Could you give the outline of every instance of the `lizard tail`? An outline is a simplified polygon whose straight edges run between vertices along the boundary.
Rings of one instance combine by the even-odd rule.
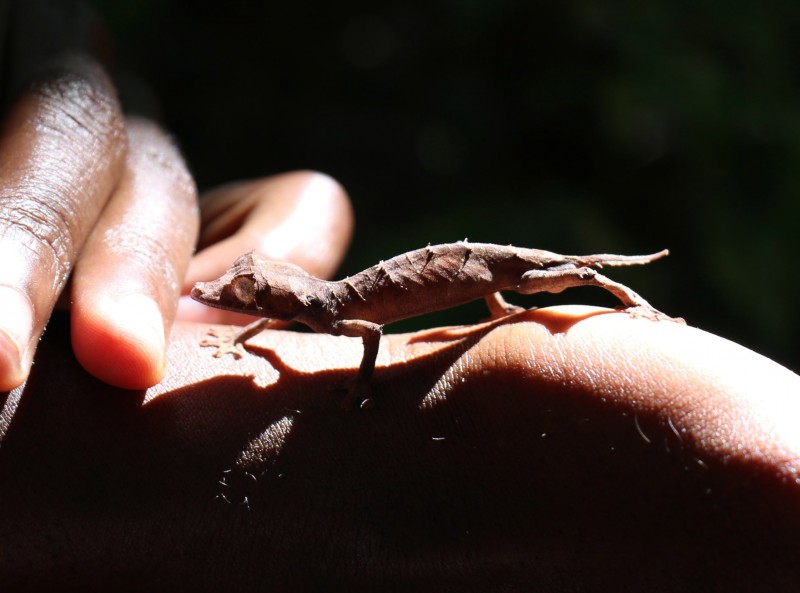
[[[669,254],[669,250],[666,249],[649,255],[635,255],[631,256],[608,254],[599,254],[583,256],[569,256],[566,258],[588,267],[602,268],[604,266],[616,266],[639,265],[647,264],[664,257]]]

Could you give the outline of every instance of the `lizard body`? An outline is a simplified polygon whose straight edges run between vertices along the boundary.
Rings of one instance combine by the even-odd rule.
[[[558,292],[573,286],[589,285],[601,287],[615,295],[624,306],[640,308],[654,317],[662,316],[637,293],[597,272],[594,267],[647,264],[668,254],[666,250],[651,255],[627,256],[604,254],[584,256],[571,256],[540,250],[463,241],[418,249],[393,258],[339,281],[327,281],[314,277],[292,264],[271,261],[255,253],[242,255],[223,276],[214,281],[197,283],[190,294],[194,299],[210,306],[262,317],[231,336],[203,343],[219,347],[216,356],[232,353],[239,357],[242,353],[241,344],[270,325],[271,320],[299,321],[317,332],[363,338],[364,352],[357,381],[356,392],[365,390],[373,371],[383,325],[389,323],[485,298],[494,317],[520,309],[506,304],[499,295],[499,291],[514,291],[519,293]]]

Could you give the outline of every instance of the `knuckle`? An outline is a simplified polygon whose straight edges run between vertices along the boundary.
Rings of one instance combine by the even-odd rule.
[[[171,199],[194,204],[196,200],[197,190],[195,182],[177,148],[170,139],[166,139],[162,146],[151,146],[140,154],[143,164],[153,171],[158,171],[161,175],[165,184],[173,187],[175,191],[169,192]],[[187,204],[179,204],[180,207]]]
[[[164,290],[168,293],[178,292],[180,285],[180,274],[175,264],[174,258],[169,243],[160,239],[146,229],[127,226],[123,227],[111,227],[105,231],[102,242],[109,252],[117,256],[131,272],[127,275],[148,279],[150,285],[157,289]]]
[[[119,140],[125,136],[121,114],[116,96],[110,81],[100,67],[86,59],[72,58],[61,60],[32,86],[30,94],[40,101],[41,106],[36,123],[38,128],[66,138],[72,143],[82,140],[104,152],[120,144]]]
[[[197,190],[195,183],[182,156],[174,139],[154,123],[138,118],[129,118],[128,123],[129,149],[129,156],[135,169],[143,169],[148,171],[152,174],[157,173],[162,183],[173,188],[177,191],[168,192],[174,200],[178,200],[182,202],[178,207],[183,207],[196,202]]]
[[[15,200],[12,207],[6,207],[5,201],[0,197],[0,226],[5,237],[13,236],[42,262],[47,262],[55,272],[54,283],[56,287],[62,286],[68,275],[74,255],[73,225],[66,211],[56,207],[57,201],[39,196],[19,200]]]
[[[81,246],[107,197],[106,188],[113,184],[126,146],[122,120],[112,86],[100,67],[86,58],[60,61],[41,74],[10,111],[9,137],[15,139],[19,129],[32,141],[28,144],[4,145],[4,162],[0,168],[0,235],[18,244],[52,279],[52,289],[59,290],[63,287]]]

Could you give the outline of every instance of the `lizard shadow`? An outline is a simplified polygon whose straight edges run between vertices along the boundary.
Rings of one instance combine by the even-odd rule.
[[[377,367],[372,382],[375,407],[369,410],[344,410],[341,405],[356,377],[356,368],[304,371],[287,364],[275,349],[256,345],[247,345],[248,354],[262,358],[278,372],[277,381],[261,386],[253,377],[232,374],[218,375],[163,394],[141,406],[149,431],[169,435],[180,422],[188,401],[195,410],[204,410],[192,422],[192,431],[196,438],[215,445],[205,461],[217,472],[215,478],[194,476],[197,488],[214,488],[209,494],[232,506],[249,504],[257,499],[265,486],[298,461],[286,458],[287,448],[320,451],[329,446],[312,436],[317,431],[339,433],[342,442],[355,442],[347,435],[359,433],[366,441],[379,438],[387,423],[398,417],[413,417],[416,424],[429,425],[429,434],[450,430],[448,422],[442,420],[460,399],[456,394],[451,402],[437,398],[433,407],[428,399],[466,353],[499,327],[520,322],[537,321],[555,333],[564,332],[583,317],[576,318],[543,314],[541,310],[522,312],[470,326],[434,329],[411,335],[408,343],[437,342],[441,344],[403,361]],[[163,451],[152,451],[150,457],[176,456],[173,443]],[[347,455],[361,456],[343,445]],[[192,465],[188,456],[177,465]],[[132,433],[129,440],[139,440]]]
[[[209,389],[216,389],[217,384],[227,384],[225,392],[253,392],[247,396],[268,395],[273,402],[282,400],[288,410],[308,412],[316,409],[314,403],[322,401],[316,396],[320,386],[326,386],[327,391],[336,392],[355,379],[358,372],[357,366],[306,371],[287,364],[275,348],[249,343],[244,345],[248,355],[260,357],[278,372],[279,377],[274,383],[259,385],[254,379],[255,375],[221,374],[193,384],[191,389],[203,392]],[[407,344],[439,342],[443,345],[429,351],[416,353],[409,359],[376,366],[374,380],[379,383],[386,379],[394,380],[399,378],[399,374],[414,370],[415,377],[419,377],[419,372],[429,366],[429,380],[413,391],[423,393],[435,383],[435,378],[441,376],[442,370],[449,367],[466,352],[499,327],[506,325],[534,320],[531,315],[534,311],[525,311],[500,318],[487,320],[471,325],[445,327],[419,331],[408,335]],[[294,394],[288,397],[286,387],[299,381],[305,385]],[[410,393],[404,404],[416,407],[417,402]],[[555,333],[566,331],[566,326],[557,327],[553,325],[549,329]],[[157,398],[172,397],[175,392]],[[321,405],[326,409],[329,402]]]
[[[407,344],[428,343],[438,342],[444,344],[427,352],[415,354],[412,359],[394,362],[388,365],[377,365],[373,382],[380,390],[382,381],[397,382],[403,380],[403,375],[412,370],[416,380],[414,390],[406,392],[408,397],[402,405],[418,406],[423,399],[457,360],[487,336],[501,326],[527,322],[535,322],[553,334],[567,333],[578,322],[594,316],[614,313],[614,310],[599,310],[583,312],[579,315],[570,315],[547,309],[530,309],[469,325],[438,328],[416,332],[408,337]],[[245,347],[249,354],[260,357],[273,367],[279,374],[276,384],[260,388],[268,390],[298,381],[309,383],[323,382],[334,398],[345,399],[356,380],[357,369],[329,369],[313,371],[301,371],[287,364],[273,348],[249,344]],[[314,409],[314,401],[302,401],[291,405]]]
[[[545,328],[552,334],[566,334],[573,326],[582,321],[595,316],[617,313],[617,309],[600,309],[582,312],[578,315],[568,315],[563,312],[547,308],[532,308],[516,312],[496,318],[490,318],[482,320],[473,325],[446,327],[419,331],[408,340],[410,344],[422,342],[448,341],[470,335],[479,332],[482,337],[498,327],[510,324],[526,322],[533,322]]]
[[[247,355],[261,358],[278,373],[277,379],[267,384],[258,384],[257,375],[221,374],[194,384],[191,390],[202,393],[211,390],[237,395],[237,400],[246,392],[246,399],[269,401],[269,407],[295,413],[310,414],[326,412],[332,407],[341,408],[356,381],[358,368],[353,366],[315,370],[301,370],[287,363],[276,349],[256,344],[246,344]],[[378,364],[370,384],[380,410],[419,409],[420,403],[446,372],[457,360],[499,326],[511,322],[507,317],[486,323],[458,328],[444,328],[425,331],[410,336],[407,343],[426,342],[440,342],[441,346],[416,353],[412,357],[386,365]],[[405,375],[414,375],[413,387],[401,389],[390,398],[383,397],[383,392],[403,385]],[[174,397],[162,395],[147,406],[156,405],[166,397]],[[236,408],[244,405],[244,401],[237,401]],[[267,421],[262,414],[255,415]]]
[[[356,368],[302,371],[286,363],[275,349],[248,344],[248,354],[261,357],[278,372],[277,381],[260,386],[253,376],[229,374],[215,376],[160,395],[142,406],[143,419],[150,433],[169,435],[185,420],[185,406],[204,411],[192,420],[191,431],[200,442],[213,443],[213,447],[204,448],[204,471],[198,468],[197,475],[185,475],[189,470],[181,469],[187,483],[220,501],[220,508],[266,504],[265,493],[278,486],[280,476],[293,472],[297,465],[315,465],[311,475],[324,476],[332,468],[312,460],[332,458],[349,466],[370,465],[368,451],[395,431],[386,426],[414,425],[430,436],[432,447],[437,443],[437,436],[453,429],[447,419],[452,402],[437,401],[435,410],[423,403],[461,357],[499,326],[520,320],[500,318],[487,323],[465,327],[457,334],[448,334],[446,329],[423,333],[443,345],[420,353],[407,360],[377,367],[371,385],[375,405],[367,410],[345,410],[341,405],[358,374]],[[179,461],[175,451],[183,450],[172,443],[149,452],[148,458],[173,458],[175,467],[185,468],[194,465],[190,455]],[[134,434],[121,441],[138,440]],[[322,435],[339,435],[326,441]],[[423,340],[424,336],[413,336],[412,340]],[[413,382],[406,380],[412,374]]]
[[[334,387],[344,375],[354,378],[356,370],[329,369],[305,372],[288,365],[274,349],[248,345],[249,354],[264,357],[279,373],[278,381],[262,387],[249,376],[221,374],[163,394],[142,406],[142,423],[148,434],[168,435],[167,442],[149,446],[148,459],[169,459],[169,468],[189,487],[219,501],[215,514],[247,507],[269,515],[281,507],[281,492],[295,481],[316,485],[341,482],[343,474],[361,488],[382,493],[384,514],[374,511],[375,498],[366,506],[355,506],[357,516],[374,513],[376,523],[397,510],[393,505],[405,506],[410,513],[427,505],[411,486],[398,487],[398,459],[437,459],[431,474],[411,482],[423,490],[436,482],[440,467],[463,468],[466,492],[472,465],[491,459],[482,470],[492,475],[495,462],[501,466],[515,459],[538,459],[539,466],[549,468],[546,453],[553,442],[575,451],[584,450],[571,441],[595,442],[607,434],[624,435],[637,455],[654,454],[643,446],[640,424],[653,436],[666,431],[643,413],[635,423],[624,415],[608,415],[599,401],[578,391],[567,396],[541,378],[525,376],[524,382],[537,397],[518,398],[519,381],[512,374],[472,375],[466,390],[452,383],[447,397],[425,406],[426,399],[458,364],[462,356],[500,326],[541,318],[541,313],[524,312],[473,326],[433,330],[412,336],[412,340],[444,343],[405,361],[378,367],[374,379],[375,409],[342,411],[340,392]],[[191,417],[190,428],[194,446],[176,445],[176,426],[186,425],[186,407],[203,411]],[[480,498],[463,505],[450,519],[456,524]],[[567,331],[579,318],[567,325],[561,315],[549,331]],[[122,443],[142,441],[134,423],[132,433],[119,436]],[[324,497],[314,498],[320,514],[330,512]],[[613,448],[603,462],[616,462]],[[203,464],[192,458],[200,450]],[[442,492],[436,496],[444,502],[448,493]],[[175,482],[170,475],[164,481]]]
[[[389,401],[379,395],[377,399],[379,408],[386,408],[389,404],[393,409],[398,406],[416,408],[424,397],[453,363],[492,331],[495,327],[483,327],[479,329],[472,328],[459,336],[442,334],[429,341],[440,341],[443,345],[428,352],[417,354],[411,359],[384,365],[377,364],[371,383],[373,393],[384,391],[384,384],[402,382],[405,374],[413,373],[415,380],[413,389],[404,390],[402,399]],[[275,383],[261,388],[272,392],[277,397],[285,386],[300,383],[304,386],[299,391],[309,393],[323,391],[331,394],[331,398],[341,404],[346,401],[357,379],[358,369],[354,367],[308,371],[301,371],[285,363],[275,349],[248,345],[247,349],[250,354],[261,357],[277,371],[279,376]],[[317,398],[307,398],[300,395],[285,404],[292,409],[301,409],[308,412],[317,411],[323,401]],[[408,342],[423,341],[422,337],[415,337]],[[327,407],[327,402],[321,406]]]

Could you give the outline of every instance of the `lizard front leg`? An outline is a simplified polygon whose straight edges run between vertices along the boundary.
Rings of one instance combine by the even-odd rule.
[[[222,332],[212,329],[208,333],[210,337],[200,342],[200,346],[217,348],[213,355],[217,358],[230,354],[239,360],[245,353],[243,344],[248,340],[270,326],[272,320],[268,318],[261,318],[245,326],[238,330],[226,330]]]
[[[352,337],[361,337],[363,345],[363,354],[353,391],[344,402],[344,406],[348,408],[357,407],[363,407],[369,401],[370,383],[374,370],[383,328],[382,325],[362,320],[340,320],[333,324],[331,334]]]

